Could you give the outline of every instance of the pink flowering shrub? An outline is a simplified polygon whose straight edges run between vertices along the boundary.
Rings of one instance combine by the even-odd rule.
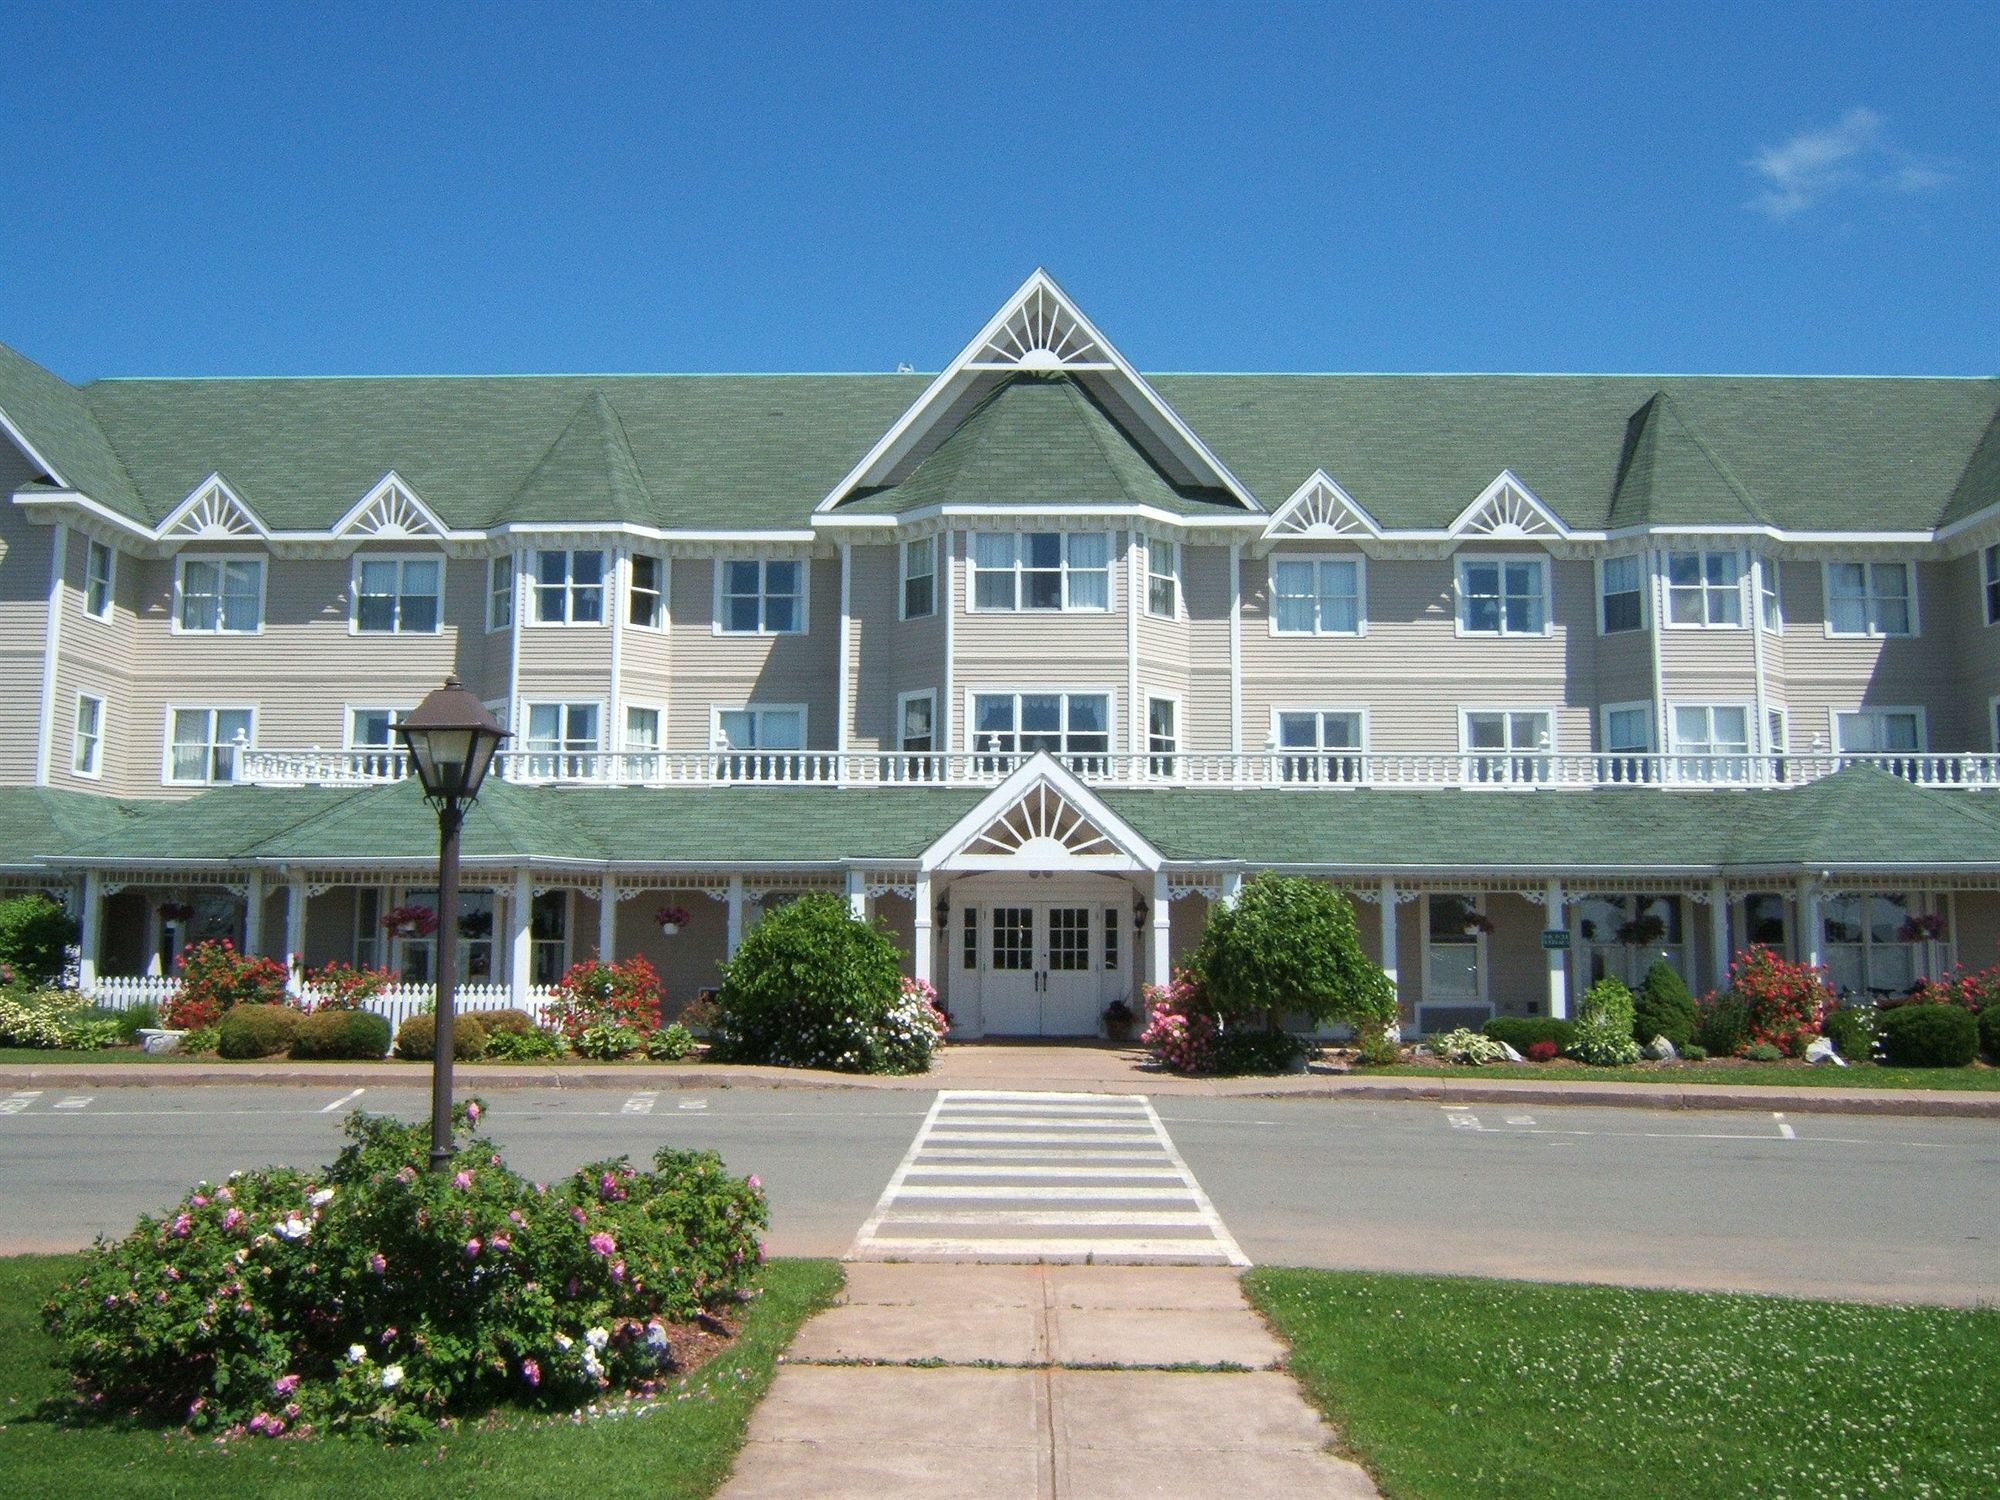
[[[758,1180],[731,1177],[715,1154],[662,1148],[648,1171],[620,1159],[590,1164],[559,1184],[532,1184],[508,1169],[497,1149],[475,1139],[477,1102],[459,1110],[456,1152],[443,1175],[427,1171],[428,1127],[354,1115],[346,1128],[352,1144],[323,1172],[273,1168],[198,1186],[170,1212],[88,1252],[83,1271],[48,1303],[43,1313],[82,1416],[161,1420],[193,1431],[288,1436],[350,1430],[403,1440],[434,1432],[437,1422],[498,1404],[572,1408],[607,1391],[647,1391],[675,1370],[676,1327],[746,1294],[769,1218]]]
[[[1933,979],[1919,979],[1909,998],[1911,1003],[1937,1003],[1950,1004],[1977,1013],[2000,1006],[2000,965],[1977,971],[1955,968]]]
[[[1176,972],[1168,985],[1146,985],[1142,993],[1148,1007],[1148,1023],[1139,1040],[1165,1069],[1188,1076],[1214,1072],[1217,1026],[1197,980],[1184,970]]]
[[[578,1047],[588,1033],[612,1032],[630,1035],[623,1052],[640,1050],[646,1038],[659,1026],[665,987],[646,958],[636,955],[613,964],[591,959],[572,965],[557,986],[554,999],[546,1011],[546,1022],[554,1026],[572,1047]],[[603,1055],[607,1048],[601,1046],[586,1055]],[[615,1046],[608,1049],[612,1055],[621,1055]]]
[[[1837,1002],[1825,968],[1786,960],[1766,947],[1754,946],[1739,953],[1730,966],[1730,996],[1747,1011],[1749,1043],[1774,1045],[1791,1057],[1802,1056],[1807,1045],[1821,1033],[1825,1017]]]

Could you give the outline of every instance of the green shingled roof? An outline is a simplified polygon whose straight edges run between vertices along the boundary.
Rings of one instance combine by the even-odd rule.
[[[1606,521],[1611,527],[1723,521],[1763,524],[1770,520],[1690,429],[1670,395],[1658,392],[1631,419]]]
[[[31,868],[44,856],[64,854],[109,835],[138,821],[142,813],[132,804],[102,796],[69,791],[29,787],[0,787],[0,868]]]
[[[149,518],[131,478],[95,418],[87,395],[8,347],[0,343],[0,408],[63,481],[120,513],[142,521]]]

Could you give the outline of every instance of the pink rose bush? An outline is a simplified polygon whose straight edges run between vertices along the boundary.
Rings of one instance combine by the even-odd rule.
[[[346,1126],[351,1145],[323,1172],[279,1168],[240,1174],[220,1189],[202,1183],[170,1212],[88,1252],[84,1268],[43,1309],[81,1417],[164,1421],[192,1431],[282,1437],[358,1431],[396,1441],[434,1433],[439,1422],[501,1403],[571,1409],[606,1392],[646,1390],[674,1370],[674,1327],[747,1295],[769,1218],[761,1189],[729,1174],[715,1154],[662,1148],[647,1171],[623,1159],[589,1164],[568,1180],[536,1185],[511,1172],[491,1146],[474,1142],[469,1108],[459,1110],[456,1154],[443,1175],[427,1171],[428,1127],[357,1115]]]

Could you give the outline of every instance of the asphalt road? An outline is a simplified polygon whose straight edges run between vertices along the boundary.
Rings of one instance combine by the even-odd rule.
[[[1168,1133],[1242,1248],[1255,1262],[1407,1270],[1956,1303],[2000,1302],[2000,1125],[1984,1121],[1476,1106],[1310,1100],[1165,1098],[1155,1101]],[[193,1180],[274,1162],[318,1164],[340,1148],[342,1118],[354,1107],[422,1118],[428,1099],[419,1089],[370,1089],[358,1096],[296,1087],[153,1087],[0,1095],[0,1253],[73,1248],[167,1206]],[[849,1248],[931,1106],[929,1093],[739,1089],[628,1095],[614,1090],[511,1090],[493,1099],[486,1125],[520,1171],[544,1179],[605,1156],[647,1157],[662,1144],[716,1148],[735,1171],[760,1174],[773,1204],[773,1254],[838,1256]]]

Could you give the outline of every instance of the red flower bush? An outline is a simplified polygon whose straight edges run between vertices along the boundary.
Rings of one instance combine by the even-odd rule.
[[[1793,1056],[1802,1056],[1807,1044],[1821,1034],[1824,1018],[1837,1002],[1824,967],[1788,961],[1765,947],[1754,947],[1741,952],[1731,964],[1730,994],[1747,1012],[1751,1044],[1768,1043]]]
[[[1955,968],[1934,979],[1920,979],[1909,997],[1910,1003],[1938,1003],[1951,1004],[1976,1013],[2000,1006],[2000,965],[1976,972]]]
[[[1556,1060],[1560,1055],[1560,1047],[1554,1039],[1544,1038],[1530,1044],[1524,1055],[1531,1062],[1544,1063]]]
[[[358,968],[336,960],[307,975],[306,982],[313,1001],[305,1009],[334,1010],[357,1010],[368,1000],[380,995],[397,979],[387,968]]]
[[[285,967],[269,957],[250,957],[239,953],[228,939],[191,944],[182,954],[178,988],[163,1008],[163,1020],[170,1029],[195,1030],[215,1025],[224,1013],[238,1004],[287,1004],[287,973]]]
[[[613,964],[589,959],[571,966],[555,989],[555,998],[545,1012],[545,1023],[555,1026],[574,1047],[586,1030],[598,1026],[625,1027],[644,1038],[659,1027],[665,991],[656,971],[644,957],[637,955]]]

